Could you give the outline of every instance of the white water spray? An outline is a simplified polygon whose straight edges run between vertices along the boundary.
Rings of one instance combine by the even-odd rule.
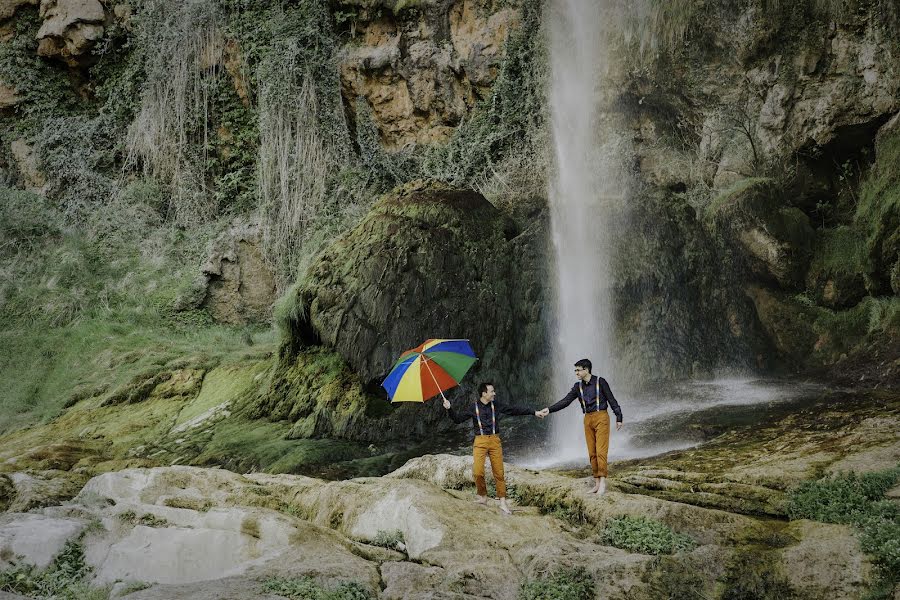
[[[626,189],[613,135],[604,129],[601,111],[603,74],[607,69],[607,57],[602,30],[605,3],[601,0],[553,0],[548,13],[551,77],[549,95],[552,130],[557,170],[549,189],[553,240],[556,258],[558,329],[555,345],[553,388],[555,398],[561,398],[574,384],[573,363],[580,358],[589,358],[594,365],[593,372],[605,376],[613,382],[612,325],[609,245],[608,240],[610,206],[620,201]],[[586,460],[581,410],[571,406],[552,417],[553,445],[548,460],[558,463]]]

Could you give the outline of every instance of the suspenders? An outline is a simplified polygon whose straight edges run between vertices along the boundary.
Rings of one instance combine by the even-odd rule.
[[[584,397],[583,383],[579,380],[579,399],[581,403],[584,413],[587,414],[586,403]],[[597,412],[601,411],[600,410],[600,389],[599,380],[601,379],[597,375],[596,386],[596,395],[595,399],[597,404]]]
[[[477,399],[475,403],[476,420],[478,424],[479,431],[479,435],[485,435],[481,420],[480,419],[480,413],[478,405],[481,402]],[[491,435],[496,435],[496,419],[494,403],[495,402],[491,401],[492,423],[492,430]]]

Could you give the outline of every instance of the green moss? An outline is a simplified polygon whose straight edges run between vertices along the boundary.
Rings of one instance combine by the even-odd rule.
[[[365,447],[346,441],[325,439],[305,440],[285,439],[291,425],[282,422],[250,421],[234,419],[218,425],[198,456],[190,462],[199,466],[216,465],[240,472],[263,471],[273,473],[315,473],[317,467],[369,455]]]
[[[326,588],[309,577],[300,577],[298,578],[271,578],[264,581],[262,587],[263,591],[287,598],[298,600],[369,600],[375,597],[369,589],[355,582],[343,582],[332,588]]]
[[[724,582],[724,590],[721,596],[722,600],[788,600],[795,597],[793,590],[779,567],[777,558],[774,553],[764,548],[748,546],[740,549],[729,562]]]
[[[865,237],[865,248],[869,269],[872,273],[878,290],[885,293],[892,290],[891,271],[900,259],[900,175],[896,166],[900,163],[900,133],[896,129],[878,140],[876,148],[876,161],[869,174],[862,183],[855,219],[855,224]],[[897,292],[899,288],[892,291]]]
[[[756,288],[751,293],[761,322],[769,333],[779,352],[789,357],[793,363],[813,368],[828,365],[890,339],[900,331],[900,297],[878,298],[867,297],[854,307],[844,310],[833,310],[817,306],[804,296],[793,297]]]
[[[595,597],[594,589],[595,585],[592,577],[582,566],[571,569],[564,569],[545,577],[526,582],[519,590],[518,600],[590,600]]]
[[[835,229],[822,231],[817,234],[810,269],[810,275],[815,276],[820,273],[827,277],[854,275],[864,273],[865,265],[865,247],[859,233],[849,226],[843,226]]]
[[[698,571],[697,566],[680,556],[661,556],[654,561],[646,577],[651,598],[664,598],[668,600],[703,600],[714,596],[707,591],[704,579]]]
[[[772,179],[761,177],[754,177],[739,180],[718,194],[706,207],[706,216],[712,217],[724,211],[729,214],[736,209],[754,214],[765,210],[771,206],[773,197],[776,193],[775,183]]]

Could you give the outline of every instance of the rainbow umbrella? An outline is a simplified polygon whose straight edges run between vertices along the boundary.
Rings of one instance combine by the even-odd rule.
[[[394,402],[423,402],[457,385],[477,359],[468,341],[461,339],[429,339],[418,347],[408,350],[402,354],[382,384]]]

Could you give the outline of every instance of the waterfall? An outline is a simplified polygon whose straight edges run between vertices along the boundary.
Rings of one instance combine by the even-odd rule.
[[[614,132],[603,130],[609,126],[601,110],[603,94],[603,75],[608,68],[602,23],[605,17],[603,0],[552,0],[547,13],[551,67],[549,98],[556,168],[549,190],[552,232],[556,263],[557,317],[558,327],[554,344],[553,369],[553,399],[561,398],[574,385],[573,362],[587,357],[593,362],[593,373],[607,377],[615,388],[616,379],[611,372],[614,367],[610,271],[609,219],[611,206],[620,201],[625,191],[625,180]],[[553,439],[549,460],[558,464],[586,460],[581,410],[572,406],[550,417]]]

